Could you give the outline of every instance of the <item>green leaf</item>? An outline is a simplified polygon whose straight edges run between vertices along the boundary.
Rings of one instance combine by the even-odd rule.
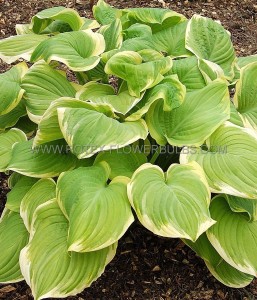
[[[221,79],[226,80],[226,77],[222,68],[217,64],[213,62],[203,59],[200,58],[198,61],[199,68],[206,82],[207,83],[211,82],[217,79]]]
[[[67,144],[60,140],[45,144],[33,149],[32,147],[33,143],[33,139],[26,142],[19,143],[14,146],[10,155],[12,156],[7,168],[11,170],[27,176],[39,178],[46,178],[58,176],[62,172],[70,170],[74,168],[78,165],[78,161],[75,156],[68,152],[68,148]]]
[[[127,121],[132,121],[140,119],[149,110],[151,105],[157,100],[162,99],[163,101],[163,111],[170,111],[180,106],[183,102],[185,98],[186,93],[186,89],[184,85],[179,81],[177,75],[171,75],[166,77],[157,85],[151,89],[147,91],[143,98],[131,111],[131,115],[126,118]]]
[[[90,286],[92,282],[96,280],[103,272],[106,266],[113,258],[115,254],[117,245],[113,245],[99,251],[84,253],[68,252],[67,238],[68,234],[68,222],[62,213],[55,200],[42,204],[36,211],[34,215],[33,229],[29,244],[21,251],[20,261],[21,269],[26,281],[30,286],[35,300],[38,300],[51,297],[61,298],[76,294],[80,292],[85,288]]]
[[[27,139],[26,135],[20,130],[14,128],[2,133],[0,133],[0,172],[5,172],[9,163],[11,159],[12,151],[13,146],[17,143],[25,142]]]
[[[118,53],[112,56],[108,61],[105,67],[105,73],[115,75],[124,80],[127,81],[129,93],[133,96],[140,97],[141,92],[154,86],[160,82],[163,78],[162,75],[169,71],[172,65],[172,59],[169,57],[161,58],[163,59],[143,63],[142,57],[138,53],[131,51],[123,51],[125,52]]]
[[[137,23],[130,26],[130,27],[123,31],[123,33],[125,40],[133,39],[138,38],[147,38],[152,35],[152,30],[150,26],[143,24]]]
[[[5,211],[5,212],[0,221],[0,283],[9,283],[22,281],[23,277],[20,270],[19,261],[19,255],[22,248],[27,244],[29,236],[27,231],[19,214],[15,212]]]
[[[85,108],[90,110],[99,111],[108,114],[109,116],[113,116],[112,109],[108,105],[100,104],[88,103],[72,98],[61,98],[52,102],[47,110],[44,114],[38,126],[38,129],[33,143],[33,147],[49,142],[64,138],[60,128],[58,119],[57,108],[61,107],[78,108]]]
[[[217,223],[207,231],[208,238],[213,246],[224,260],[239,271],[255,276],[257,271],[256,253],[257,237],[257,222],[249,222],[249,218],[247,214],[243,213],[233,212],[222,194],[214,198],[211,203],[210,209],[212,217],[217,220]]]
[[[0,117],[3,115],[8,113],[18,105],[21,100],[24,93],[24,89],[21,88],[21,82],[22,78],[26,73],[28,69],[26,63],[20,63],[13,67],[8,71],[2,74],[0,74],[0,91],[1,95],[0,110]],[[1,118],[0,121],[1,123]]]
[[[40,34],[44,30],[55,20],[61,21],[68,24],[71,29],[75,31],[81,29],[81,28],[84,24],[84,19],[79,16],[78,12],[72,9],[60,6],[58,7],[54,7],[41,11],[35,15],[32,19],[31,24],[31,28],[35,33]]]
[[[20,58],[22,58],[26,60],[30,60],[31,55],[34,50],[40,43],[49,38],[48,36],[44,35],[29,34],[25,34],[23,35],[11,36],[11,37],[4,39],[0,40],[0,59],[9,64],[13,63],[14,62]]]
[[[35,183],[26,194],[22,199],[20,207],[20,214],[26,227],[29,232],[31,232],[32,221],[34,213],[39,205],[45,203],[50,200],[54,199],[56,195],[56,185],[53,179],[41,179]]]
[[[242,68],[248,65],[249,64],[256,62],[257,62],[257,54],[253,55],[252,55],[244,57],[238,57],[238,59],[237,63],[240,69],[241,68]]]
[[[172,68],[166,75],[172,74],[176,74],[178,77],[181,83],[186,86],[188,92],[189,92],[206,87],[206,83],[204,78],[198,66],[198,59],[194,56],[192,57],[185,58],[183,59],[173,60],[173,64]]]
[[[205,263],[207,267],[214,277],[224,284],[230,287],[235,288],[242,288],[250,284],[253,279],[253,276],[241,272],[233,267],[229,264],[222,258],[211,244],[208,239],[204,232],[198,239],[195,243],[188,240],[183,240],[192,250],[196,252],[197,255],[204,259]]]
[[[120,48],[122,44],[123,38],[122,31],[122,27],[120,19],[115,19],[108,25],[103,26],[99,29],[99,33],[100,33],[104,36],[105,44],[106,44],[105,51],[109,51],[111,50]]]
[[[187,94],[183,103],[177,108],[168,113],[163,110],[163,101],[158,101],[153,104],[147,114],[146,119],[151,136],[161,145],[165,145],[167,142],[172,145],[180,147],[186,145],[200,146],[222,123],[230,117],[230,103],[229,92],[226,83],[220,80],[217,80],[204,88]]]
[[[102,113],[82,108],[57,108],[60,127],[64,137],[70,147],[72,152],[80,159],[93,156],[96,152],[112,149],[118,149],[130,144],[140,139],[146,139],[148,132],[147,127],[143,119],[133,122],[125,122],[121,123],[118,121],[109,117]]]
[[[31,120],[36,123],[39,123],[43,115],[52,102],[53,101],[61,97],[74,97],[76,92],[72,85],[62,74],[55,70],[47,64],[42,62],[38,62],[32,66],[23,78],[22,87],[25,91],[24,97],[26,101],[26,103],[28,114]]]
[[[169,56],[174,57],[187,56],[191,56],[191,54],[185,47],[185,36],[187,25],[187,21],[185,21],[159,31],[154,34],[153,35],[153,44],[155,49],[159,51],[167,53]]]
[[[230,106],[230,117],[229,121],[234,124],[241,127],[244,127],[244,123],[243,122],[240,114],[237,110],[234,104],[231,101]]]
[[[10,189],[11,187],[11,191],[7,194],[7,198],[6,207],[7,208],[12,211],[19,213],[20,212],[20,208],[21,202],[24,197],[26,194],[38,180],[38,179],[30,177],[27,177],[17,173],[12,173],[11,178],[10,176],[8,183]]]
[[[198,15],[194,15],[191,19],[188,24],[186,35],[186,48],[196,55],[199,58],[203,59],[208,60],[217,64],[223,69],[225,74],[228,79],[232,79],[234,76],[234,67],[236,59],[235,52],[231,41],[230,34],[223,28],[221,24],[211,19]]]
[[[230,195],[224,195],[229,205],[231,210],[235,212],[246,212],[249,216],[250,221],[257,221],[257,200],[253,199],[248,199],[240,197],[238,197]]]
[[[28,24],[16,24],[15,27],[16,34],[18,35],[33,34],[33,32],[30,27],[30,26],[29,22]]]
[[[24,99],[22,99],[15,108],[10,111],[10,112],[0,116],[0,131],[4,131],[6,129],[14,126],[18,121],[21,117],[27,115],[27,113]]]
[[[103,36],[90,30],[83,31],[78,31],[62,33],[47,40],[40,44],[34,51],[31,57],[31,61],[37,61],[43,58],[48,64],[53,60],[64,63],[66,65],[72,70],[78,72],[91,70],[99,63],[100,59],[100,54],[104,52],[105,48],[105,44]]]
[[[95,163],[98,163],[104,161],[111,167],[110,179],[114,179],[117,176],[125,176],[130,178],[136,170],[139,167],[143,164],[147,162],[147,158],[145,154],[140,151],[139,145],[133,145],[135,144],[119,149],[115,150],[111,150],[99,153],[95,159]]]
[[[67,217],[69,221],[68,251],[87,252],[99,250],[111,245],[120,239],[134,220],[130,205],[127,196],[127,184],[129,180],[127,177],[115,177],[108,185],[107,183],[110,173],[110,167],[105,163],[91,167],[75,169],[77,170],[64,173],[60,176],[57,185],[57,196],[58,202],[63,212]]]
[[[224,193],[250,199],[257,199],[256,179],[257,167],[257,155],[256,151],[257,147],[257,135],[253,130],[240,127],[229,122],[226,122],[214,132],[206,142],[207,146],[207,150],[199,148],[184,148],[181,153],[180,160],[181,163],[186,163],[192,161],[198,162],[203,168],[212,192],[217,193]]]
[[[240,72],[240,79],[236,85],[236,92],[234,98],[235,107],[236,107],[242,119],[244,126],[257,130],[257,106],[256,101],[257,87],[257,83],[256,79],[257,75],[257,62],[246,65],[248,66],[242,68]]]
[[[120,88],[117,94],[116,94],[115,90],[111,85],[107,84],[103,84],[95,82],[89,82],[84,85],[82,89],[78,92],[76,96],[80,99],[84,101],[89,101],[90,103],[110,105],[116,113],[120,113],[124,115],[128,113],[143,97],[144,93],[141,94],[140,97],[131,96],[127,88],[127,85],[123,83]]]
[[[129,199],[140,221],[147,229],[160,236],[178,238],[186,238],[194,241],[211,226],[216,222],[211,219],[208,208],[210,203],[210,193],[208,185],[203,172],[197,163],[192,163],[187,165],[172,164],[165,174],[160,167],[149,164],[142,165],[133,175],[131,181],[128,185],[128,193]]]
[[[125,9],[124,8],[123,13],[127,13],[126,17],[132,24],[135,23],[142,23],[147,25],[151,27],[153,31],[153,32],[157,32],[166,28],[173,26],[182,21],[186,19],[184,16],[168,9],[154,8],[128,8],[130,9]]]
[[[111,7],[111,6],[102,0],[99,0],[95,6],[93,8],[93,13],[94,17],[99,23],[103,25],[107,25],[113,22],[116,18],[120,18],[122,14],[121,10]]]

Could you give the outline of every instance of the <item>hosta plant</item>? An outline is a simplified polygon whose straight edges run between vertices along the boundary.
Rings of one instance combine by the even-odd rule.
[[[95,21],[82,17],[74,10],[62,7],[49,8],[35,15],[29,24],[16,25],[17,35],[0,41],[0,58],[7,63],[18,63],[0,76],[0,171],[10,174],[7,202],[0,221],[0,283],[8,283],[26,280],[36,300],[51,297],[64,297],[77,294],[98,278],[115,255],[118,242],[135,219],[155,234],[167,238],[180,238],[204,260],[211,273],[224,284],[231,287],[244,287],[252,281],[257,271],[257,56],[240,58],[236,56],[229,33],[218,22],[196,14],[189,20],[182,15],[167,9],[140,8],[130,9],[115,9],[101,0],[93,8]]]

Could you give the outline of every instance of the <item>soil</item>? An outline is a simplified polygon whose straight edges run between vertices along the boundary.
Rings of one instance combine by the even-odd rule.
[[[120,242],[117,255],[107,268],[105,272],[100,279],[78,296],[67,298],[71,300],[99,300],[110,300],[117,299],[128,300],[132,299],[167,300],[179,299],[216,300],[220,299],[235,300],[239,299],[246,300],[257,299],[257,280],[253,281],[248,287],[241,289],[227,288],[210,275],[202,260],[180,241],[176,239],[166,239],[155,236],[137,223],[134,223]],[[219,20],[230,31],[238,56],[257,54],[257,0],[222,0],[192,1],[134,0],[126,1],[110,0],[109,3],[117,7],[168,7],[189,17],[196,13]],[[15,34],[15,23],[27,23],[33,15],[43,9],[54,6],[63,5],[76,8],[82,16],[90,17],[89,1],[78,0],[75,5],[73,1],[57,0],[34,1],[28,0],[0,0],[0,39]],[[0,299],[13,299],[21,300],[32,299],[30,291],[25,282],[0,287]],[[0,213],[3,208],[8,190],[6,181],[7,177],[3,173],[0,177]],[[0,73],[6,71],[10,66],[0,62]]]

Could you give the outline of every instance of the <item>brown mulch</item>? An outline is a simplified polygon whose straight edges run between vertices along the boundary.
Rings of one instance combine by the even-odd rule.
[[[139,224],[135,222],[120,242],[117,255],[100,279],[78,296],[67,298],[71,300],[99,300],[128,299],[147,300],[176,299],[221,300],[225,299],[232,300],[240,299],[244,300],[257,299],[257,280],[244,289],[235,289],[227,288],[210,275],[202,260],[197,257],[193,252],[177,239],[165,239],[157,237],[145,229]],[[146,0],[138,1],[134,0],[126,1],[110,0],[109,3],[118,7],[159,7],[166,6],[189,17],[196,13],[219,20],[231,32],[233,41],[238,55],[243,56],[257,53],[257,1],[243,0],[174,1],[154,1]],[[73,7],[73,1],[57,0],[34,1],[28,0],[0,0],[0,38],[7,37],[15,33],[14,27],[16,23],[26,23],[38,11],[52,6],[63,5]],[[0,287],[0,299],[14,300],[31,299],[30,290],[25,282]],[[6,176],[0,175],[0,211],[2,210],[7,191]],[[74,6],[83,16],[90,17],[89,1],[81,1]],[[0,73],[8,68],[7,64],[0,63]]]

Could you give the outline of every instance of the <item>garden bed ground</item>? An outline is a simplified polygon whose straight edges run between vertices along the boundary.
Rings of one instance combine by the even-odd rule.
[[[201,259],[195,256],[193,252],[176,239],[162,239],[153,235],[136,222],[120,241],[117,255],[104,274],[99,280],[77,297],[69,297],[68,300],[99,299],[103,300],[126,299],[159,299],[197,299],[201,300],[208,299],[227,299],[231,300],[244,299],[257,299],[257,280],[244,289],[230,289],[224,286],[211,276]],[[166,6],[189,17],[197,13],[220,20],[225,27],[232,33],[232,38],[239,56],[243,56],[257,53],[257,0],[241,0],[176,1],[161,1],[113,0],[108,2],[118,7],[159,7]],[[15,33],[14,28],[16,23],[26,23],[38,11],[52,6],[63,5],[74,7],[73,1],[57,0],[34,1],[28,0],[0,0],[0,39]],[[5,286],[0,286],[0,299],[14,299],[21,300],[31,299],[30,290],[25,283],[21,283]],[[3,208],[7,190],[6,177],[0,175],[0,212]],[[81,1],[74,6],[83,15],[89,18],[91,14],[88,5],[89,1]],[[0,62],[0,72],[4,72],[8,66]]]

